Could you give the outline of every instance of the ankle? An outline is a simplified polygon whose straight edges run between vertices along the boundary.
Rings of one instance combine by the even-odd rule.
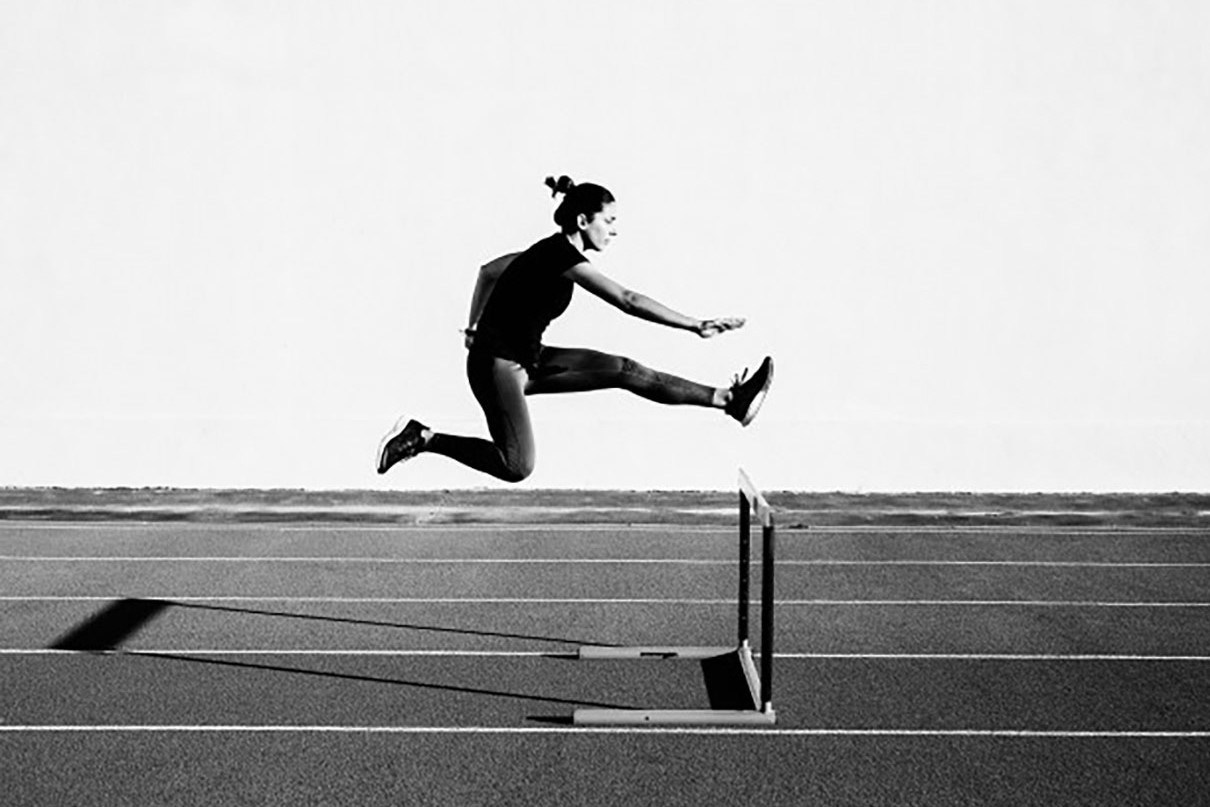
[[[731,401],[732,396],[732,392],[730,388],[716,388],[713,393],[713,399],[712,403],[715,408],[726,408],[727,404]]]

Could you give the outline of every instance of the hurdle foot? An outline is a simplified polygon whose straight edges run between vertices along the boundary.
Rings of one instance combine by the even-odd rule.
[[[686,659],[690,660],[713,658],[735,652],[735,647],[701,646],[634,646],[624,647],[602,646],[581,646],[578,650],[578,658],[582,660],[641,660],[645,659],[664,660]]]
[[[599,726],[681,726],[690,725],[743,726],[767,726],[776,724],[776,712],[771,708],[766,711],[742,710],[717,710],[713,709],[687,710],[594,709],[578,709],[574,711],[573,720],[574,725]]]

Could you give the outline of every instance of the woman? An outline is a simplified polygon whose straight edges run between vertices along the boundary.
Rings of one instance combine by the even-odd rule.
[[[529,476],[534,468],[535,448],[526,395],[619,388],[662,404],[683,404],[719,408],[746,427],[756,415],[772,380],[772,361],[767,356],[751,379],[738,378],[728,387],[710,387],[644,367],[630,359],[587,349],[544,346],[540,340],[548,324],[567,309],[576,284],[632,316],[696,333],[704,339],[743,326],[743,318],[693,319],[624,287],[594,268],[584,253],[604,250],[616,235],[616,204],[611,192],[596,184],[576,184],[566,176],[545,180],[553,195],[564,195],[553,217],[560,230],[519,254],[507,255],[483,266],[474,291],[466,336],[468,349],[467,374],[471,388],[485,415],[491,440],[437,433],[415,420],[401,419],[380,443],[377,460],[378,474],[422,452],[441,454],[504,481],[518,482]]]

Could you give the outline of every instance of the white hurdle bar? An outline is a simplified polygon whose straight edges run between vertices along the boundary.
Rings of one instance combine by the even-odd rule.
[[[572,721],[578,725],[771,725],[777,721],[772,702],[772,663],[773,657],[775,529],[772,509],[744,471],[740,468],[739,473],[739,552],[738,633],[736,646],[638,646],[626,647],[582,646],[578,652],[578,659],[614,659],[701,660],[737,653],[747,685],[747,695],[752,707],[744,709],[576,709]],[[752,657],[749,632],[751,529],[753,512],[762,528],[761,631],[761,669],[758,673]]]

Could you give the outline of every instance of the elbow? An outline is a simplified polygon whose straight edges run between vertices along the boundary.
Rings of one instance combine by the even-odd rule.
[[[644,305],[645,299],[642,295],[626,289],[621,295],[618,302],[618,307],[627,314],[637,316],[641,316],[645,309]]]

